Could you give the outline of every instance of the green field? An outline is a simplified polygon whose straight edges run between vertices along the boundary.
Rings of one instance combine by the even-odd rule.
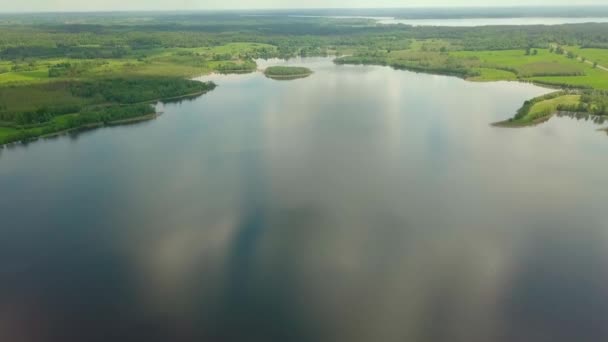
[[[90,103],[95,99],[87,99],[74,96],[69,90],[67,84],[63,83],[57,84],[43,84],[28,86],[16,86],[3,88],[0,92],[0,102],[3,106],[0,111],[3,109],[17,112],[26,111],[34,111],[40,108],[48,107],[67,106],[82,106]]]
[[[608,68],[608,51],[605,49],[581,48],[577,46],[567,46],[564,48],[568,51],[571,51],[577,55],[582,58],[583,56],[587,60],[593,62],[597,62],[598,64]]]
[[[510,71],[488,68],[475,68],[473,69],[480,74],[477,76],[470,77],[469,80],[472,81],[490,82],[495,81],[513,81],[517,80],[517,75]]]
[[[549,84],[562,85],[566,85],[578,87],[585,87],[604,90],[608,89],[608,71],[593,68],[589,65],[585,67],[585,76],[574,76],[564,77],[560,76],[546,77],[533,77],[531,80],[543,82]]]
[[[0,141],[4,139],[9,139],[7,138],[16,133],[16,129],[7,127],[1,127],[0,125]]]
[[[565,95],[556,98],[539,102],[535,104],[531,109],[529,113],[524,120],[530,122],[543,118],[556,112],[559,105],[575,105],[579,103],[580,99],[580,95]]]
[[[526,103],[514,118],[496,124],[497,126],[514,127],[518,127],[538,124],[547,120],[558,111],[560,107],[565,107],[578,106],[581,100],[581,95],[571,94],[562,94],[562,92],[546,95],[545,95]]]
[[[347,64],[372,64],[391,65],[397,67],[409,68],[414,70],[454,74],[477,81],[516,80],[532,81],[536,80],[557,85],[566,85],[602,89],[608,89],[608,72],[600,69],[594,69],[592,65],[565,56],[552,53],[547,49],[534,49],[532,54],[527,55],[524,50],[474,51],[458,51],[450,50],[448,43],[434,40],[432,49],[420,42],[411,45],[410,49],[397,51],[364,53],[340,59]],[[608,57],[608,49],[602,52]]]
[[[452,52],[451,55],[458,58],[467,58],[470,64],[480,66],[491,69],[509,70],[521,78],[530,78],[536,76],[568,76],[572,75],[577,76],[581,76],[587,73],[591,66],[572,59],[569,59],[565,56],[554,54],[545,49],[536,49],[538,55],[525,55],[524,50],[486,51],[460,51]]]

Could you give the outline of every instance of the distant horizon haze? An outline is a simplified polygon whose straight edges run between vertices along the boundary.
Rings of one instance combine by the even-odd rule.
[[[303,1],[297,0],[266,0],[246,1],[242,0],[208,1],[185,0],[168,2],[157,0],[133,0],[129,1],[109,0],[104,1],[94,0],[84,2],[76,0],[25,0],[17,2],[9,2],[0,8],[0,13],[11,13],[20,12],[24,13],[47,12],[112,12],[135,11],[221,11],[244,10],[348,10],[382,9],[387,10],[429,9],[500,8],[526,8],[541,7],[549,9],[556,8],[608,7],[605,0],[538,0],[534,1],[516,0],[511,1],[493,0],[459,0],[455,1],[437,0],[426,1],[422,0],[407,1],[387,0],[374,1],[364,0],[332,0],[328,1],[316,0]]]

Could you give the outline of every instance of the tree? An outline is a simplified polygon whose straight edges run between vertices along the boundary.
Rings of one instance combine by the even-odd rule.
[[[596,62],[593,63],[593,68],[597,68],[598,64],[597,60]]]
[[[527,56],[531,55],[531,49],[529,46],[527,49],[526,47],[525,54]]]
[[[534,49],[532,53],[532,55],[538,55],[538,50],[536,49]]]

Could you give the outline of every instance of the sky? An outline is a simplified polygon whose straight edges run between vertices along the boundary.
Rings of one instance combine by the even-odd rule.
[[[74,11],[143,10],[207,10],[230,9],[310,8],[360,8],[401,7],[460,6],[524,6],[536,5],[561,6],[568,5],[572,6],[581,5],[606,5],[608,0],[378,0],[374,1],[368,0],[173,0],[169,1],[165,0],[16,0],[0,0],[0,12]]]

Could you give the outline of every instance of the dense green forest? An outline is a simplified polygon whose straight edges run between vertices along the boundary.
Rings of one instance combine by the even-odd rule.
[[[0,15],[0,143],[20,140],[25,136],[37,136],[45,125],[44,134],[64,128],[70,121],[70,127],[128,117],[134,113],[147,114],[141,107],[126,107],[134,104],[210,91],[215,86],[186,79],[213,72],[230,73],[252,72],[257,70],[256,58],[290,58],[296,56],[338,56],[335,63],[385,65],[400,69],[452,75],[476,81],[515,80],[544,84],[567,89],[587,90],[573,104],[570,96],[560,106],[604,115],[608,85],[608,24],[583,24],[548,26],[420,27],[402,25],[380,25],[369,19],[347,18],[342,19],[277,16],[250,16],[229,12],[216,14],[192,13],[90,13],[15,15]]]
[[[107,19],[108,24],[97,23],[104,21],[94,20],[95,24],[88,23],[85,17],[75,24],[66,24],[59,19],[42,24],[0,25],[0,59],[15,60],[37,57],[62,57],[82,59],[99,58],[119,58],[127,56],[143,56],[157,48],[190,48],[216,46],[237,42],[251,42],[269,44],[277,47],[276,52],[260,51],[253,53],[250,57],[292,56],[298,54],[315,54],[338,48],[358,48],[390,50],[403,49],[409,40],[443,39],[458,44],[463,50],[491,50],[524,49],[530,46],[546,49],[552,43],[590,47],[602,47],[608,45],[608,24],[588,24],[549,26],[429,27],[415,27],[404,25],[375,25],[373,21],[362,19],[299,18],[287,17],[245,17],[238,15],[199,16],[186,14],[161,17],[158,22],[138,21],[134,17],[131,23],[128,17],[121,17],[122,21]]]

